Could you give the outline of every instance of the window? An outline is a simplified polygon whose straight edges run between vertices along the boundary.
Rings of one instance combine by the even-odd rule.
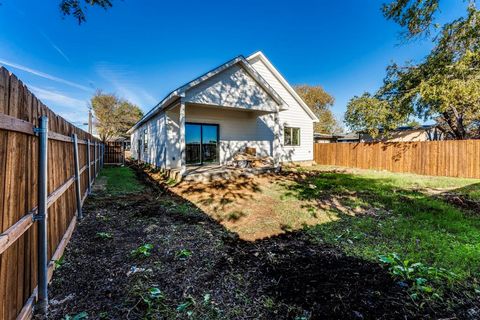
[[[284,127],[284,145],[287,146],[300,146],[300,128],[286,127]]]
[[[146,152],[148,149],[148,138],[147,129],[145,129],[144,132],[144,136],[143,143],[144,151]]]

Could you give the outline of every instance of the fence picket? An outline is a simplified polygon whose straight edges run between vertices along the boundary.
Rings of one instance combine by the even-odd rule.
[[[0,246],[0,319],[27,319],[31,317],[33,303],[36,299],[37,287],[38,246],[37,242],[38,228],[37,223],[31,220],[38,202],[37,192],[38,184],[38,137],[33,134],[33,128],[39,125],[38,118],[43,115],[49,117],[48,162],[48,179],[47,187],[49,196],[48,203],[48,246],[47,261],[51,261],[55,254],[62,253],[76,220],[77,208],[74,177],[75,170],[71,135],[76,134],[79,139],[79,161],[83,170],[80,182],[81,194],[85,196],[88,186],[85,182],[87,173],[85,169],[87,148],[84,143],[88,139],[99,145],[99,141],[84,131],[77,128],[53,112],[37,99],[17,77],[0,66]]]
[[[335,165],[367,169],[384,170],[396,172],[413,173],[424,175],[472,178],[480,178],[480,140],[464,140],[460,141],[437,141],[415,142],[386,142],[364,143],[314,143],[314,160],[317,164],[326,165]]]

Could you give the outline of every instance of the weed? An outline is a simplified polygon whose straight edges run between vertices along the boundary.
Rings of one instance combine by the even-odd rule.
[[[55,260],[54,261],[55,269],[57,269],[61,267],[64,263],[64,256],[62,255],[59,259]]]
[[[148,289],[147,294],[142,295],[142,300],[143,302],[146,306],[146,314],[147,316],[151,316],[153,314],[157,311],[158,311],[159,307],[164,307],[164,303],[165,297],[164,295],[159,288],[155,287],[152,287]]]
[[[78,320],[87,319],[88,317],[88,313],[84,311],[72,316],[68,315],[65,316],[64,320]]]
[[[147,257],[151,255],[151,252],[153,248],[153,246],[154,245],[147,243],[131,251],[131,255],[134,257]]]
[[[96,236],[99,238],[104,240],[111,239],[113,238],[112,234],[107,232],[97,232]]]
[[[385,255],[380,255],[379,260],[381,263],[387,266],[390,273],[396,278],[408,284],[412,299],[417,299],[425,296],[427,297],[440,298],[440,292],[433,286],[441,287],[450,285],[457,279],[457,275],[443,268],[438,268],[430,266],[427,266],[419,262],[414,263],[408,260],[401,259],[399,255],[395,253]]]
[[[223,319],[220,311],[215,305],[211,298],[211,294],[207,293],[203,296],[202,302],[198,302],[191,296],[187,297],[187,299],[176,307],[176,311],[179,315],[184,314],[189,318],[198,319]]]
[[[274,300],[270,297],[266,297],[263,301],[263,306],[268,309],[273,309],[275,306],[275,304]]]
[[[190,250],[186,249],[182,249],[178,251],[175,256],[180,259],[183,260],[187,259],[188,258],[192,255],[192,252]]]
[[[175,211],[182,214],[187,214],[192,210],[191,206],[187,203],[180,203],[175,205]]]

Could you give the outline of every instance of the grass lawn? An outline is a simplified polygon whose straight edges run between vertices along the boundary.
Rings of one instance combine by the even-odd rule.
[[[337,211],[339,219],[333,223],[317,225],[309,230],[310,234],[320,241],[337,245],[350,254],[373,260],[382,254],[396,253],[413,262],[419,262],[439,268],[445,268],[457,274],[460,280],[479,274],[480,268],[480,217],[477,213],[464,211],[442,200],[442,193],[453,193],[477,200],[480,187],[480,180],[432,177],[361,170],[350,170],[346,172],[316,172],[303,181],[291,187],[289,191],[300,200],[323,199],[334,199],[348,210],[333,206],[332,210]]]
[[[100,186],[106,192],[111,195],[116,195],[132,193],[138,192],[143,190],[144,188],[143,184],[140,183],[137,178],[134,171],[127,167],[109,166],[105,166],[101,171],[97,180],[96,184]]]
[[[403,259],[408,259],[410,264],[417,262],[436,268],[443,268],[455,274],[455,279],[461,281],[480,274],[480,216],[468,210],[457,207],[444,200],[444,194],[454,195],[476,201],[480,199],[480,180],[434,177],[363,170],[316,166],[308,169],[293,170],[278,176],[266,176],[205,184],[182,183],[172,188],[174,192],[189,200],[229,229],[239,234],[241,238],[252,241],[292,230],[303,229],[316,241],[337,246],[348,254],[377,262],[380,255],[397,254]]]
[[[182,183],[173,186],[163,180],[159,188],[145,181],[147,177],[131,169],[144,170],[154,179],[161,179],[159,171],[133,166],[105,168],[94,186],[104,185],[85,202],[84,210],[85,218],[78,224],[50,287],[50,317],[56,319],[88,317],[98,319],[418,319],[476,319],[480,315],[479,264],[480,217],[469,206],[476,206],[480,180],[437,178],[350,169],[317,167],[287,171],[277,175],[265,175],[206,184]]]

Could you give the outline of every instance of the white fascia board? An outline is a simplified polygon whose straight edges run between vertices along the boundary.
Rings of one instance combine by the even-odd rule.
[[[261,51],[259,51],[247,57],[247,61],[250,61],[258,57],[266,65],[269,70],[279,81],[287,90],[302,107],[305,111],[311,118],[313,122],[319,122],[318,118],[303,100],[296,92],[286,80]]]

